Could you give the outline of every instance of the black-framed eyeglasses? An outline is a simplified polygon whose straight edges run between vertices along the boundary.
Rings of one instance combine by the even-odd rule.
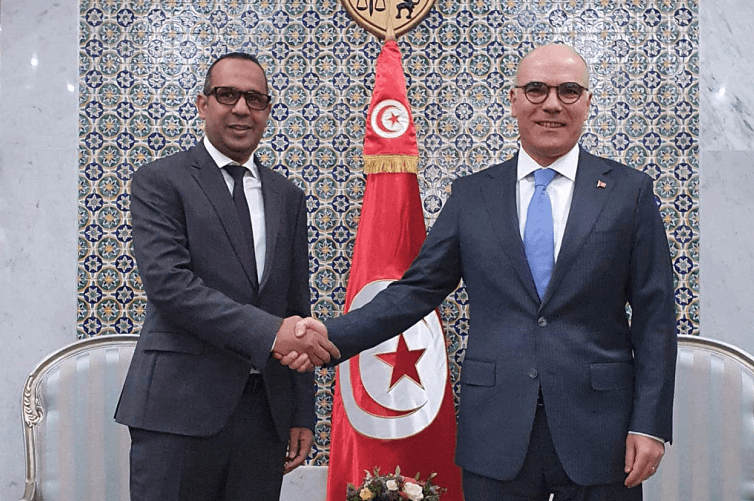
[[[554,88],[560,101],[565,104],[571,104],[577,101],[581,96],[584,91],[588,91],[588,89],[575,82],[567,82],[556,85],[550,85],[540,82],[530,82],[524,85],[514,87],[522,89],[528,101],[533,104],[540,104],[548,98],[550,90]]]
[[[219,103],[226,105],[235,105],[242,95],[249,109],[256,110],[262,110],[266,108],[271,101],[271,96],[266,94],[261,93],[254,91],[244,91],[231,87],[218,86],[212,88],[206,93],[207,97],[214,94]]]

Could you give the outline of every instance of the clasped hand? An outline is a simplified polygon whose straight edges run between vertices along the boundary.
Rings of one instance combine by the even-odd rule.
[[[315,366],[320,366],[329,363],[332,358],[340,358],[341,354],[337,347],[328,339],[327,330],[324,324],[312,318],[303,318],[296,316],[285,318],[278,332],[273,349],[273,356],[291,369],[300,372],[312,371]]]

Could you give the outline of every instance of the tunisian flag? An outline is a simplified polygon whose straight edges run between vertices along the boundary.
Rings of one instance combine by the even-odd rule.
[[[334,391],[327,501],[343,501],[349,482],[359,486],[365,473],[379,466],[382,473],[391,473],[400,465],[401,474],[410,477],[420,473],[422,480],[437,472],[432,482],[447,489],[442,500],[458,501],[462,499],[459,468],[453,462],[456,439],[456,422],[449,376],[445,339],[439,315],[435,310],[421,321],[403,333],[338,365],[336,372],[336,387]],[[378,59],[373,96],[368,110],[364,148],[364,161],[367,180],[346,296],[345,311],[363,306],[392,281],[399,279],[418,253],[426,233],[417,179],[418,151],[415,129],[407,98],[399,48],[395,40],[387,40]]]

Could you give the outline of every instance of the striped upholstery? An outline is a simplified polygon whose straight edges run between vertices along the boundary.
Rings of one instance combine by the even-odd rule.
[[[127,428],[116,423],[112,417],[138,336],[134,335],[107,335],[80,340],[46,357],[28,377],[23,394],[23,417],[25,428],[26,462],[26,489],[22,501],[128,501],[128,454],[130,442]]]
[[[754,500],[754,357],[736,348],[714,340],[689,336],[679,336],[679,345],[674,412],[674,444],[667,447],[659,472],[644,484],[644,501],[729,501]]]

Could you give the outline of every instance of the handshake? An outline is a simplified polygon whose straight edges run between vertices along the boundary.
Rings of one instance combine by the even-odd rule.
[[[327,330],[324,324],[310,317],[304,318],[293,316],[285,319],[278,331],[272,352],[273,356],[283,365],[299,372],[312,371],[315,366],[325,365],[333,359],[338,359],[341,355],[337,347],[329,340]]]

